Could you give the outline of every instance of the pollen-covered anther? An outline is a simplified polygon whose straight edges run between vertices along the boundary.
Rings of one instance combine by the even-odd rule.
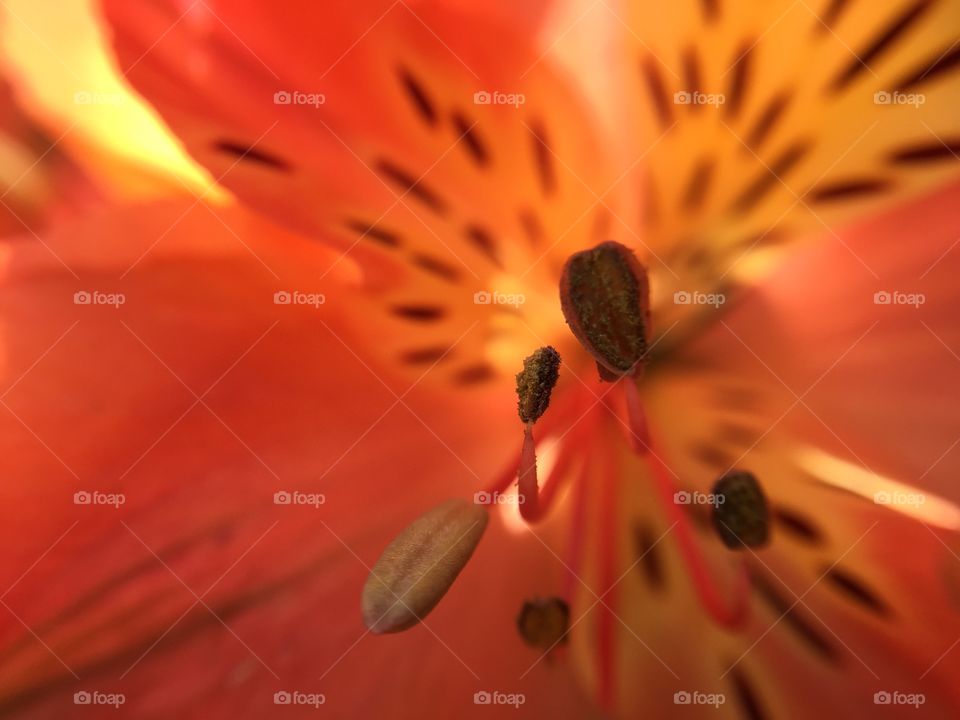
[[[763,490],[752,473],[736,469],[724,475],[715,484],[712,491],[714,498],[712,517],[714,526],[724,544],[730,549],[759,548],[768,543],[770,532],[770,518],[768,505]]]
[[[552,391],[558,379],[561,357],[553,347],[547,346],[539,349],[523,360],[523,370],[516,375],[518,403],[518,413],[523,423],[535,423],[548,408]]]
[[[403,631],[421,622],[441,600],[469,560],[482,537],[488,521],[488,513],[483,507],[463,500],[449,500],[422,515],[397,535],[384,551],[373,567],[363,589],[361,604],[364,623],[373,632],[379,634]]]
[[[575,336],[596,361],[603,380],[614,380],[625,375],[636,376],[642,371],[648,347],[650,329],[649,308],[649,284],[646,270],[630,249],[619,243],[608,241],[593,248],[572,255],[564,266],[560,287],[561,307],[566,320]]]
[[[546,346],[535,351],[523,361],[523,370],[516,375],[518,402],[518,414],[525,425],[517,476],[518,484],[518,493],[523,501],[520,507],[522,516],[528,520],[534,520],[539,518],[541,511],[539,503],[539,488],[537,472],[536,445],[533,435],[533,425],[548,408],[552,391],[558,379],[561,357],[553,347]]]
[[[549,650],[566,642],[570,616],[568,604],[560,598],[554,598],[536,599],[525,602],[517,618],[517,625],[520,636],[527,645],[543,650]]]

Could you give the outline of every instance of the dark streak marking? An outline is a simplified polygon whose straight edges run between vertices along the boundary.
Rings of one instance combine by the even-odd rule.
[[[752,248],[757,246],[766,247],[782,244],[791,238],[791,234],[781,227],[775,227],[763,232],[748,237],[738,242],[735,247],[742,248]]]
[[[458,282],[461,277],[460,271],[455,267],[445,262],[427,255],[419,254],[415,254],[410,257],[412,263],[425,271],[451,282]]]
[[[670,125],[672,118],[671,98],[669,97],[667,89],[661,73],[654,58],[647,58],[643,62],[641,67],[652,101],[660,122],[664,129]]]
[[[462,146],[466,149],[477,165],[482,167],[489,164],[489,154],[484,144],[480,139],[475,128],[475,123],[469,122],[467,118],[457,112],[453,114],[452,120],[458,136],[462,142]]]
[[[635,550],[639,561],[639,567],[642,571],[649,588],[655,592],[663,591],[665,584],[665,573],[661,555],[659,553],[657,545],[657,537],[648,526],[639,524],[634,527]]]
[[[701,5],[703,12],[705,21],[710,24],[714,23],[719,17],[720,12],[719,4],[719,0],[701,0]]]
[[[715,168],[714,158],[704,157],[694,167],[682,199],[682,205],[685,210],[690,211],[698,209],[703,203],[710,186]]]
[[[225,140],[221,140],[214,143],[214,149],[237,157],[241,161],[249,161],[278,171],[289,172],[291,168],[288,162],[277,156],[244,144]]]
[[[454,375],[454,382],[459,385],[471,385],[486,382],[494,378],[497,374],[491,365],[484,363],[464,367]]]
[[[768,716],[763,709],[753,684],[741,670],[735,666],[731,671],[731,680],[733,688],[740,706],[743,710],[744,716],[747,720],[765,720]]]
[[[689,93],[697,93],[703,90],[701,77],[698,59],[695,47],[688,47],[685,51],[683,57],[683,64],[685,83],[685,90]],[[696,112],[701,110],[703,106],[691,102],[690,109]]]
[[[735,63],[726,96],[726,102],[724,108],[724,114],[729,119],[736,118],[743,104],[748,79],[750,75],[753,49],[753,42],[740,47],[736,56],[738,59]]]
[[[419,322],[434,322],[440,320],[445,316],[447,311],[445,307],[441,306],[425,305],[395,305],[390,308],[391,313],[399,317]]]
[[[759,434],[753,429],[743,425],[731,422],[723,422],[718,431],[718,438],[723,441],[737,446],[746,447],[750,447],[756,440]]]
[[[465,229],[465,235],[472,245],[488,258],[493,264],[502,269],[503,265],[498,253],[496,243],[492,235],[484,228],[474,224],[470,224]]]
[[[954,160],[960,160],[960,138],[951,138],[914,145],[903,147],[890,153],[887,160],[892,163],[905,165],[920,164]]]
[[[449,346],[434,346],[404,351],[400,356],[400,361],[405,364],[414,365],[419,365],[436,363],[449,357],[452,353]]]
[[[398,186],[401,190],[414,196],[430,208],[439,214],[444,214],[447,209],[446,203],[433,191],[426,186],[422,179],[418,179],[386,160],[378,160],[375,164],[376,171],[389,181]]]
[[[819,21],[814,25],[814,34],[822,35],[833,29],[842,12],[848,5],[851,0],[832,0],[830,4]]]
[[[539,123],[532,123],[527,127],[531,135],[535,164],[543,195],[550,195],[556,190],[556,179],[551,151],[544,127]]]
[[[922,66],[913,73],[899,82],[896,88],[899,92],[911,90],[937,76],[950,70],[960,63],[960,43],[948,50],[941,50],[931,56],[927,64]]]
[[[891,188],[891,183],[883,179],[862,179],[848,180],[824,185],[807,192],[813,202],[820,204],[847,200],[853,198],[857,198],[882,192]]]
[[[773,510],[774,519],[780,529],[796,539],[811,545],[822,545],[824,540],[821,530],[806,517],[795,511],[781,506]]]
[[[729,453],[722,448],[712,444],[704,442],[692,445],[689,449],[691,456],[696,460],[712,468],[728,468],[735,459],[734,456]]]
[[[388,247],[398,247],[400,243],[399,237],[394,233],[384,229],[376,225],[367,224],[362,221],[348,218],[345,222],[346,227],[350,230],[357,233],[362,237],[367,238]]]
[[[778,589],[774,588],[770,581],[759,573],[755,572],[752,576],[754,586],[758,593],[771,607],[778,618],[782,617],[784,623],[809,645],[808,646],[824,659],[837,663],[840,659],[836,649],[828,640],[809,623],[797,608],[796,601],[784,596]]]
[[[759,177],[738,197],[733,206],[734,212],[745,213],[757,205],[770,191],[783,182],[782,178],[797,165],[810,150],[810,144],[806,141],[798,141],[781,153],[768,167],[764,167]]]
[[[536,247],[540,245],[544,238],[544,231],[539,219],[533,210],[526,208],[519,211],[519,220],[522,228],[531,246]]]
[[[783,115],[792,97],[787,91],[783,91],[770,100],[747,135],[744,143],[755,152],[759,152],[761,147]]]
[[[860,52],[832,82],[829,89],[834,94],[839,93],[859,76],[869,69],[869,64],[877,59],[903,34],[920,19],[923,14],[932,4],[932,0],[920,0],[891,22],[867,48]]]
[[[881,616],[888,615],[889,607],[881,600],[878,595],[860,580],[846,572],[837,568],[833,568],[828,571],[825,579],[829,580],[833,587],[848,598],[867,610]]]
[[[425,122],[430,126],[435,127],[438,121],[438,116],[433,104],[423,87],[412,75],[409,71],[401,67],[398,72],[403,88],[409,97],[414,107]]]

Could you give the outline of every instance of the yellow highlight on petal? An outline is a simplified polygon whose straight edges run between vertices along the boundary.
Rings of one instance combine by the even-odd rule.
[[[19,100],[48,126],[48,131],[63,147],[73,150],[79,162],[92,168],[91,175],[118,173],[105,155],[111,155],[157,174],[172,175],[196,191],[209,190],[213,184],[207,173],[187,155],[150,107],[130,89],[116,66],[96,0],[57,0],[55,10],[50,4],[31,0],[4,0],[0,39],[6,65],[17,86]],[[180,183],[175,180],[170,187],[181,190]]]
[[[800,449],[795,457],[799,466],[826,484],[849,491],[876,503],[928,524],[951,530],[960,529],[960,507],[948,500],[912,486],[870,471],[859,465],[847,461],[814,447],[807,446]]]

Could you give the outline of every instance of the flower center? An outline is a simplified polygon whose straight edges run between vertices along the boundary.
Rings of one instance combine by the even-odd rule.
[[[561,356],[551,347],[542,347],[526,358],[517,377],[518,413],[524,429],[520,455],[474,499],[483,506],[517,482],[520,515],[527,524],[542,520],[554,504],[564,483],[574,481],[569,539],[568,583],[555,600],[527,602],[517,624],[526,643],[550,650],[565,638],[567,613],[585,546],[585,492],[601,492],[610,521],[601,524],[600,550],[604,581],[616,585],[618,528],[612,517],[616,514],[619,479],[617,429],[624,429],[633,452],[646,464],[692,584],[706,612],[721,626],[732,628],[742,625],[747,613],[749,577],[741,557],[733,597],[727,597],[713,580],[677,489],[673,473],[658,452],[638,388],[650,350],[649,287],[646,270],[627,247],[611,241],[572,255],[564,265],[560,287],[561,308],[571,331],[596,364],[598,377],[587,380],[576,378],[580,387],[562,392],[550,402],[560,374]],[[439,602],[479,540],[482,527],[458,558],[463,560],[454,570],[425,584],[408,585],[408,569],[437,562],[443,548],[421,539],[423,528],[438,525],[434,510],[416,522],[389,547],[377,566],[388,582],[370,583],[365,607],[390,608],[397,597],[412,597],[417,603],[401,612],[391,627],[405,628]],[[715,488],[714,524],[723,543],[732,550],[761,547],[769,538],[767,506],[760,486],[749,472],[735,471],[719,479]],[[601,654],[599,672],[602,696],[612,694],[615,598],[607,600],[602,612],[612,615],[599,625]],[[477,527],[474,515],[461,508],[455,513],[439,514],[449,535]],[[538,478],[536,454],[545,437],[551,439],[556,459],[541,486]]]

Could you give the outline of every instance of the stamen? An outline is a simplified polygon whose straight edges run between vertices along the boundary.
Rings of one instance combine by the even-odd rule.
[[[719,591],[710,576],[692,531],[688,516],[675,501],[676,487],[669,475],[669,471],[658,455],[655,447],[651,446],[647,459],[652,470],[656,488],[672,522],[679,549],[687,567],[698,595],[707,612],[722,626],[730,628],[739,627],[746,618],[749,602],[750,578],[745,564],[740,562],[732,604],[726,604],[722,599]]]
[[[558,379],[559,367],[561,360],[559,353],[552,347],[546,346],[539,349],[523,360],[523,370],[516,375],[518,402],[518,413],[522,422],[530,424],[536,422],[548,408],[552,391]]]
[[[526,645],[546,651],[566,642],[570,615],[568,603],[559,598],[554,597],[546,599],[537,599],[525,602],[517,618],[517,628]]]
[[[537,350],[523,361],[523,369],[517,376],[518,413],[521,420],[525,423],[523,440],[518,471],[518,494],[522,500],[520,507],[522,516],[528,520],[539,516],[539,490],[536,461],[536,447],[533,435],[533,425],[548,408],[552,391],[557,381],[561,357],[554,348],[547,346]]]
[[[736,470],[728,473],[719,479],[712,488],[715,499],[712,515],[714,525],[723,543],[730,549],[759,548],[769,543],[770,517],[768,505],[764,494],[754,475],[746,471]]]
[[[361,604],[365,624],[374,634],[391,633],[406,630],[422,621],[441,600],[469,560],[483,535],[489,517],[484,508],[463,500],[449,500],[422,515],[402,531],[384,551],[372,569],[363,590]]]
[[[560,292],[562,311],[572,332],[596,361],[602,378],[609,381],[625,375],[637,375],[642,371],[649,338],[649,285],[646,271],[628,248],[618,243],[610,241],[571,256],[564,265]]]

